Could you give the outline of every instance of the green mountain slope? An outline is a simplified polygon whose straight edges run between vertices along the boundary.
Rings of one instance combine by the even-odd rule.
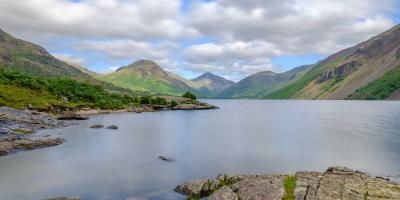
[[[216,96],[219,98],[261,98],[268,94],[277,90],[290,83],[291,82],[296,80],[303,76],[312,66],[310,65],[304,65],[283,73],[277,73],[269,71],[264,72],[260,72],[249,76],[228,88],[223,91]]]
[[[266,98],[273,99],[285,99],[289,98],[298,99],[345,99],[351,95],[352,99],[356,98],[361,99],[367,98],[367,96],[361,95],[352,95],[354,93],[369,84],[378,84],[373,82],[384,76],[388,71],[392,70],[400,64],[400,24],[391,29],[353,47],[344,50],[330,56],[326,59],[319,63],[311,70],[301,78],[277,91],[266,96]],[[390,87],[388,82],[380,87]],[[398,73],[395,69],[392,73]],[[381,95],[382,98],[387,95]]]
[[[209,72],[207,72],[194,79],[190,80],[191,84],[191,86],[195,88],[199,94],[200,94],[204,97],[211,98],[215,96],[225,89],[236,83],[234,82],[226,79],[222,77],[216,75]]]
[[[131,93],[132,91],[123,88],[117,87],[109,83],[97,80],[92,76],[94,73],[82,67],[69,64],[58,59],[48,53],[44,48],[30,42],[18,39],[0,29],[0,69],[8,71],[14,71],[21,72],[40,77],[67,77],[75,79],[88,81],[93,84],[104,86],[108,91],[115,92]]]
[[[121,87],[128,88],[134,90],[145,91],[149,91],[156,94],[179,95],[187,91],[192,91],[193,89],[184,81],[178,78],[163,70],[158,64],[153,61],[149,60],[139,60],[127,66],[120,68],[113,73],[98,77],[100,79],[109,82]]]
[[[84,73],[72,66],[68,64],[57,59],[51,55],[43,48],[35,44],[14,37],[5,32],[0,29],[0,68],[8,70],[24,72],[31,74],[40,76],[53,77],[59,77],[66,76],[84,79],[89,79],[90,77],[88,74]]]

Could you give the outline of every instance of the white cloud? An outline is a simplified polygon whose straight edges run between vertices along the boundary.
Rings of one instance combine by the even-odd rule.
[[[148,39],[177,39],[185,37],[191,37],[196,35],[196,30],[185,27],[179,20],[180,15],[180,0],[159,0],[155,1],[139,0],[134,1],[118,0],[88,0],[77,3],[67,0],[30,0],[18,1],[0,0],[0,24],[5,28],[15,32],[28,32],[61,36],[91,38],[95,37],[106,38],[124,38],[145,40]]]
[[[271,62],[272,58],[281,55],[296,55],[314,53],[327,55],[356,44],[390,28],[394,23],[389,15],[394,12],[399,12],[396,6],[397,0],[279,0],[235,0],[193,1],[186,12],[181,11],[181,0],[86,0],[78,3],[67,0],[26,0],[22,1],[0,0],[0,27],[18,36],[38,42],[46,47],[49,38],[58,40],[71,39],[71,43],[59,45],[51,43],[53,48],[76,48],[80,50],[102,52],[111,60],[132,60],[144,58],[153,59],[169,70],[175,72],[190,70],[197,72],[211,71],[218,72],[226,77],[240,77],[263,70],[279,70]],[[211,43],[180,46],[181,42],[202,37],[215,38]],[[77,55],[72,55],[68,58],[63,59],[76,59]]]
[[[53,53],[52,55],[57,58],[67,63],[75,65],[83,66],[85,63],[85,59],[76,57],[72,56],[74,55],[67,54],[63,54]]]

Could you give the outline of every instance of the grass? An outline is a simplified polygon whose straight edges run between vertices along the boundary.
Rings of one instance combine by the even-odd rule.
[[[395,68],[387,72],[382,76],[376,80],[371,82],[367,85],[357,90],[352,94],[347,97],[346,99],[370,100],[382,100],[387,98],[394,92],[399,89],[400,89],[400,65]]]
[[[285,191],[285,195],[283,196],[282,200],[295,200],[295,198],[294,191],[296,187],[296,177],[294,176],[288,176],[284,179],[284,183],[283,183]]]

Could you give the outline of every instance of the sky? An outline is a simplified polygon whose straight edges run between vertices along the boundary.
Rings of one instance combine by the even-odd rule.
[[[54,56],[68,62],[81,65],[99,73],[107,73],[140,59],[150,59],[156,61],[166,70],[188,78],[193,78],[205,72],[211,72],[232,80],[237,81],[251,74],[262,71],[282,72],[306,64],[312,64],[340,50],[355,45],[400,23],[400,0],[245,0],[89,0],[0,0],[0,28],[20,38],[34,42],[44,47]]]

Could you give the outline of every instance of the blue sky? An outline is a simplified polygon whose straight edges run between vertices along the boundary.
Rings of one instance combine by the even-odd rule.
[[[211,72],[236,81],[253,73],[261,71],[271,71],[282,72],[304,64],[312,64],[340,50],[357,44],[392,27],[400,22],[400,0],[339,0],[335,1],[327,0],[251,0],[247,1],[235,0],[141,0],[131,1],[117,0],[32,0],[28,2],[16,1],[3,2],[0,8],[0,28],[16,36],[42,45],[58,58],[68,62],[81,65],[100,73],[108,73],[120,67],[139,59],[151,59],[157,62],[165,69],[191,79],[205,72]]]

